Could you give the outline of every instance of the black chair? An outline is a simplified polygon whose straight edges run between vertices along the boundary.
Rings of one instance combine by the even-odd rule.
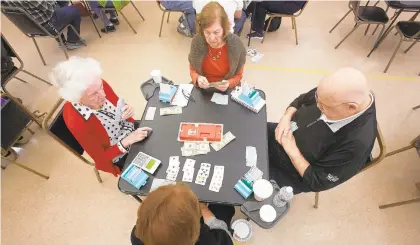
[[[345,19],[350,12],[353,12],[354,16],[356,22],[354,27],[335,47],[336,50],[360,25],[364,24],[371,25],[369,24],[383,25],[377,41],[374,43],[377,43],[382,35],[385,28],[385,25],[389,20],[385,10],[379,7],[375,6],[360,6],[360,1],[349,1],[349,10],[339,21],[329,32],[330,33]],[[368,29],[366,29],[365,36]]]
[[[398,34],[400,34],[400,40],[384,71],[384,73],[386,73],[395,57],[398,50],[403,42],[412,42],[412,43],[403,53],[407,53],[416,43],[420,41],[420,21],[400,21],[393,27],[396,28]],[[392,30],[387,33],[391,33]]]
[[[67,51],[63,41],[60,35],[68,28],[72,28],[73,30],[78,36],[81,40],[81,37],[76,30],[72,25],[66,25],[63,29],[59,30],[57,36],[49,32],[27,13],[27,12],[20,8],[3,6],[2,5],[1,9],[4,15],[24,34],[32,39],[35,45],[39,55],[44,65],[47,65],[41,53],[38,45],[36,41],[35,37],[48,37],[53,38],[59,40],[64,53],[67,59],[68,59]]]
[[[84,150],[82,147],[74,137],[66,125],[63,116],[63,110],[62,105],[64,101],[63,99],[59,99],[43,121],[43,128],[47,133],[49,135],[68,150],[85,163],[92,166],[96,165],[91,162],[84,157],[83,156]],[[94,167],[94,171],[96,176],[99,183],[103,183],[101,178],[98,170]],[[51,121],[51,123],[48,122]]]
[[[161,37],[162,27],[163,29],[163,24],[166,12],[167,13],[168,13],[167,19],[167,23],[169,23],[170,14],[173,12],[184,13],[181,11],[169,10],[164,7],[161,3],[161,1],[156,1],[158,6],[161,11],[163,11],[161,22],[159,34],[159,37]]]

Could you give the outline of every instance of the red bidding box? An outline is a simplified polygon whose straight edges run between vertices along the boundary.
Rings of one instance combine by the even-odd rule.
[[[181,123],[180,126],[178,138],[179,141],[185,141],[206,142],[221,142],[222,138],[223,128],[223,124],[196,123]]]

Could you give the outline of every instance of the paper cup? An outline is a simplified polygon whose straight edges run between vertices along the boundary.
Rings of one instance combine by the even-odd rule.
[[[152,70],[150,74],[155,83],[160,83],[162,82],[162,78],[161,71],[159,70]]]
[[[254,196],[257,201],[262,201],[268,198],[272,195],[273,191],[273,187],[271,183],[267,180],[263,179],[259,179],[261,180],[258,180],[254,183],[253,188]]]
[[[263,205],[260,210],[259,212],[261,220],[269,223],[274,221],[277,215],[277,213],[273,206],[269,205]]]

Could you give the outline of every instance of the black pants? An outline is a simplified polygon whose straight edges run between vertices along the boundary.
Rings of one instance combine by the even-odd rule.
[[[293,1],[263,1],[261,2],[253,2],[248,8],[249,12],[253,8],[252,4],[256,4],[255,16],[253,17],[252,28],[255,31],[262,34],[264,30],[264,25],[267,11],[274,13],[282,14],[286,14],[290,15],[295,13],[301,9],[304,2],[300,1],[295,2]]]
[[[235,213],[235,209],[233,206],[218,204],[209,204],[208,207],[210,211],[214,214],[216,218],[225,222],[229,228],[233,217]]]
[[[270,179],[275,180],[280,188],[284,186],[292,186],[294,194],[298,194],[302,192],[310,192],[309,187],[302,182],[302,178],[297,171],[291,162],[288,156],[281,145],[277,141],[275,137],[275,130],[278,124],[276,123],[267,123],[268,137],[269,163],[269,173]]]

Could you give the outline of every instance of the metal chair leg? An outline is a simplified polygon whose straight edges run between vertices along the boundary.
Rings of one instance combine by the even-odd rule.
[[[265,39],[265,35],[268,33],[268,29],[271,24],[271,22],[273,18],[271,17],[269,17],[269,21],[266,29],[264,34],[263,35],[263,40],[262,38],[261,43],[263,43]]]
[[[45,179],[49,179],[49,176],[43,174],[33,169],[23,165],[17,162],[6,158],[2,156],[2,159],[5,159],[11,163],[24,169],[28,171]],[[18,155],[13,149],[8,150],[11,151],[11,154]]]
[[[74,27],[75,26],[69,25],[68,29],[69,28],[72,28],[75,34],[78,36],[79,40],[83,40],[83,39]],[[86,46],[87,46],[86,42],[83,42],[83,45]]]
[[[298,37],[297,30],[296,19],[293,15],[292,20],[292,24],[294,27],[295,37],[296,45],[298,45]]]
[[[416,110],[420,108],[420,105],[413,107],[412,110]]]
[[[65,46],[63,41],[61,37],[61,35],[60,33],[58,37],[59,39],[61,46],[62,44],[64,54],[65,54],[67,61],[69,58],[69,56],[68,55],[66,46]]]
[[[28,84],[28,82],[16,76],[14,78],[26,84]]]
[[[377,29],[378,29],[379,25],[380,24],[376,25],[376,26],[372,34],[372,36],[375,34]]]
[[[143,202],[140,197],[136,195],[133,195],[131,196],[135,199],[140,203],[142,203]]]
[[[170,13],[171,12],[168,12],[167,23],[169,23]]]
[[[364,35],[366,36],[367,33],[370,27],[370,25],[369,23],[365,31]]]
[[[337,25],[333,25],[335,26],[328,32],[330,33],[343,21],[352,10],[350,10],[338,21],[339,22],[335,24]]]
[[[132,5],[142,19],[144,22],[145,19],[135,5],[132,1],[130,1]]]
[[[315,203],[313,207],[316,209],[318,208],[319,200],[319,192],[315,192]]]
[[[406,53],[418,42],[419,42],[418,39],[417,41],[415,41],[403,52]]]
[[[420,198],[415,198],[417,199],[413,199],[405,201],[404,201],[388,204],[383,205],[379,205],[379,209],[384,209],[392,207],[399,206],[412,203],[420,202]]]
[[[384,73],[386,73],[388,69],[390,66],[390,65],[395,57],[395,56],[401,45],[403,41],[402,37],[396,48],[393,54],[384,71]]]
[[[122,12],[123,11],[117,11],[120,12],[121,15],[130,27],[135,34],[137,34],[136,30],[135,30],[131,24]],[[134,4],[133,5],[134,7]]]
[[[357,24],[356,25],[342,40],[335,46],[335,49],[337,49],[350,35],[361,25]]]
[[[102,180],[99,172],[96,168],[95,166],[94,168],[93,168],[97,179],[99,183],[103,183],[103,181]]]
[[[377,39],[372,49],[368,55],[366,56],[369,57],[373,53],[374,49],[379,47],[379,43],[383,41],[390,32],[391,34],[392,28],[384,35],[385,25],[386,24],[382,24],[381,23],[382,27],[380,34],[379,34]]]
[[[159,37],[161,37],[162,27],[163,29],[163,23],[166,11],[164,11],[162,15],[161,23],[160,28]]]
[[[52,86],[52,84],[46,80],[43,79],[37,76],[36,75],[29,72],[25,70],[20,70],[23,72],[43,82],[51,86]]]
[[[35,45],[39,55],[44,65],[45,67],[46,65],[46,63],[42,55],[38,45],[34,37],[31,37],[31,38],[33,41]],[[65,46],[64,47],[65,49]]]
[[[99,37],[102,38],[102,37],[99,31],[93,18],[92,19],[92,15],[89,11],[89,18],[90,18],[93,25]]]

